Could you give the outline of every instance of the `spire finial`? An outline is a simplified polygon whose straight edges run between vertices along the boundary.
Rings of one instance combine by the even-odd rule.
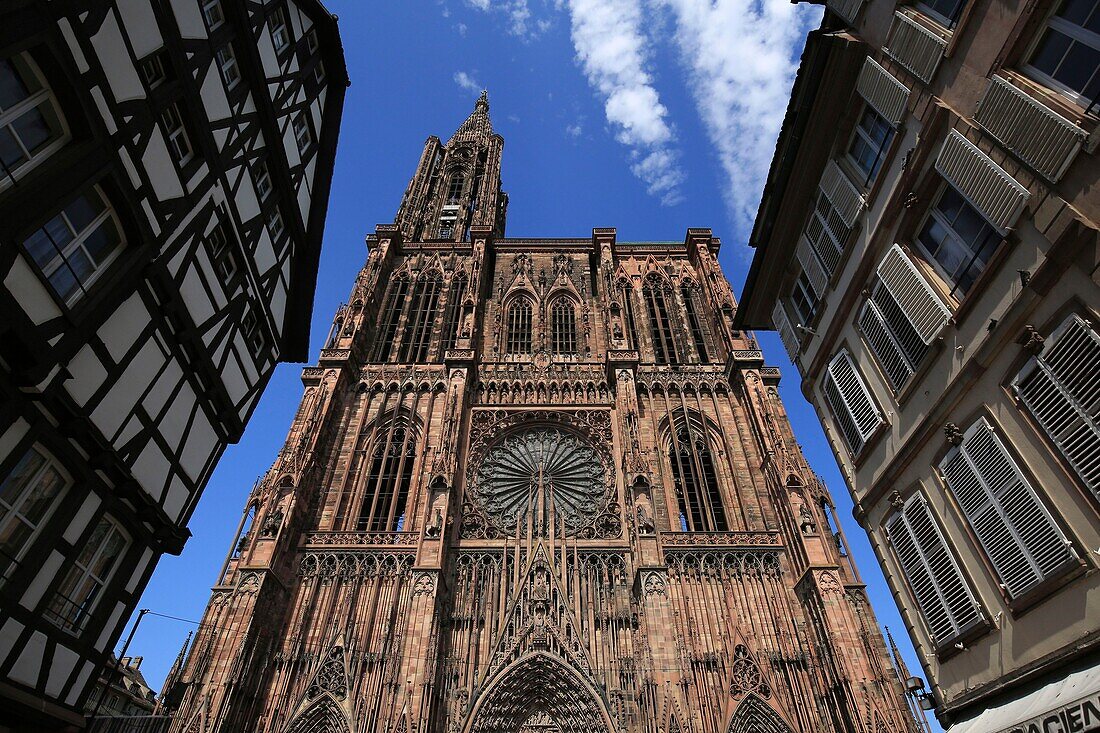
[[[488,95],[487,90],[483,89],[475,105],[475,109],[484,106],[486,110],[488,110],[489,104],[488,99]]]

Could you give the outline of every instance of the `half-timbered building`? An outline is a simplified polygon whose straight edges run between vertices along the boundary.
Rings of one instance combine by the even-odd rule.
[[[194,506],[225,445],[237,441],[277,361],[305,360],[313,290],[347,76],[335,20],[316,0],[98,0],[76,3],[5,1],[0,18],[0,730],[79,724],[85,699],[160,555],[180,552]]]
[[[680,242],[619,242],[614,229],[596,229],[583,238],[507,239],[501,175],[502,138],[493,132],[486,96],[448,142],[429,137],[396,219],[369,238],[369,254],[316,365],[304,369],[305,393],[283,450],[252,493],[185,664],[165,686],[174,705],[174,732],[529,733],[789,733],[793,731],[900,733],[916,728],[834,513],[831,498],[802,457],[776,390],[780,371],[765,364],[752,334],[731,328],[736,303],[716,260],[721,242],[707,229],[690,229]]]

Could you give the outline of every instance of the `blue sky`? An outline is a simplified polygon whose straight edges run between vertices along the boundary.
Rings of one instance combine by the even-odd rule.
[[[446,139],[468,114],[481,88],[488,88],[495,129],[505,137],[503,181],[510,198],[507,235],[587,237],[593,227],[617,227],[619,240],[680,240],[688,227],[710,227],[724,240],[720,261],[737,294],[742,288],[751,253],[745,245],[806,32],[820,21],[820,8],[775,0],[617,0],[328,0],[328,8],[338,15],[350,75],[314,310],[310,355],[315,359],[336,307],[344,300],[365,257],[364,238],[378,223],[390,223],[428,135]],[[273,377],[240,443],[227,449],[189,525],[193,536],[180,557],[163,557],[139,605],[155,612],[199,620],[253,482],[269,467],[286,434],[301,394],[300,365],[281,365]],[[913,673],[921,670],[864,534],[851,517],[851,502],[815,415],[799,391],[797,375],[773,333],[760,335],[769,363],[785,368],[781,392],[809,461],[831,489],[881,624],[891,627]],[[142,668],[153,687],[158,688],[192,624],[147,616],[127,653],[146,657]]]

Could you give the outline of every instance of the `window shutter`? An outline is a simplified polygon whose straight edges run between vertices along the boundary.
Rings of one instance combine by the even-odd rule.
[[[814,290],[816,296],[820,299],[827,287],[829,276],[813,250],[808,239],[804,235],[799,237],[799,243],[796,249],[796,257]]]
[[[1055,184],[1062,176],[1086,141],[1087,135],[1084,129],[1063,117],[1002,77],[993,75],[975,114],[975,120],[994,137],[1047,180]]]
[[[944,178],[969,200],[993,226],[1002,231],[1009,229],[1016,221],[1029,199],[1029,191],[956,130],[952,130],[945,140],[935,163],[936,168]]]
[[[946,49],[947,41],[926,27],[903,10],[898,10],[895,14],[883,51],[925,83],[930,82]]]
[[[882,283],[890,293],[925,344],[931,344],[946,324],[951,314],[949,310],[927,281],[898,244],[894,244],[888,251],[878,267],[877,272]]]
[[[962,444],[950,451],[940,463],[940,471],[990,560],[1008,596],[1016,599],[1044,580],[1057,574],[1075,562],[1076,554],[986,419],[982,417],[965,432]]]
[[[799,349],[799,340],[787,316],[784,308],[780,299],[778,297],[772,312],[772,323],[778,332],[791,361],[796,363]]]
[[[884,420],[863,379],[847,351],[841,349],[829,364],[823,386],[826,397],[852,454],[858,454],[867,439]]]
[[[830,160],[822,175],[819,186],[847,227],[851,228],[854,224],[863,208],[865,203],[863,198],[859,191],[840,168],[835,160]]]
[[[921,615],[924,619],[935,646],[941,648],[984,621],[983,613],[937,526],[923,496],[916,494],[906,501],[901,511],[895,514],[886,524],[887,537],[894,551]]]
[[[881,310],[873,300],[868,299],[859,315],[858,322],[861,329],[895,391],[900,390],[908,381],[914,373],[899,344],[892,333]]]
[[[1041,356],[1031,358],[1012,383],[1016,393],[1049,437],[1061,451],[1084,484],[1100,500],[1100,367],[1100,334],[1078,315],[1071,315],[1048,339]]]
[[[899,124],[905,112],[910,90],[871,57],[867,57],[859,75],[856,87],[859,94],[884,118],[896,128]]]
[[[860,10],[863,4],[863,0],[828,0],[827,4],[830,9],[839,15],[850,23],[854,25]]]

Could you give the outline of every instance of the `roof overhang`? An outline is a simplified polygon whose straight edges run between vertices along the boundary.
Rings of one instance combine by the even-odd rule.
[[[755,251],[735,319],[736,328],[772,328],[770,313],[780,284],[786,274],[803,222],[804,213],[830,155],[839,120],[849,108],[851,95],[866,52],[864,43],[848,32],[834,32],[821,29],[810,32],[803,53],[749,242]]]

